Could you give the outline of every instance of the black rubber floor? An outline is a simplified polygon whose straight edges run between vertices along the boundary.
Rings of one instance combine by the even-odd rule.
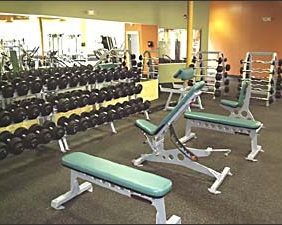
[[[224,134],[201,129],[197,129],[198,138],[190,143],[190,147],[199,147],[232,148],[232,153],[228,158],[219,153],[214,153],[211,157],[201,159],[200,162],[220,172],[226,166],[231,167],[232,177],[228,177],[220,188],[223,194],[213,195],[208,192],[208,188],[214,180],[206,176],[178,166],[148,162],[141,169],[169,178],[173,181],[173,190],[166,198],[166,208],[168,217],[175,214],[181,217],[183,223],[282,223],[282,217],[282,143],[281,126],[282,100],[272,105],[268,108],[259,102],[252,102],[251,109],[256,119],[263,122],[265,126],[259,137],[259,141],[265,152],[258,155],[258,163],[248,162],[244,158],[250,150],[250,139],[245,136]],[[89,224],[108,223],[106,224],[123,223],[129,224],[136,223],[155,223],[155,211],[153,207],[144,203],[95,186],[93,193],[86,193],[66,205],[66,210],[56,211],[50,207],[51,200],[61,194],[69,190],[69,171],[60,165],[62,154],[55,143],[36,151],[25,152],[21,155],[10,157],[0,162],[0,224],[31,223],[43,224],[48,223],[55,224],[59,223],[70,224],[78,223]],[[109,127],[105,126],[98,130],[93,130],[68,138],[72,151],[81,151],[126,165],[131,166],[131,160],[143,153],[149,153],[150,149],[148,145],[143,144],[144,138],[142,134],[134,125],[135,119],[142,118],[142,114],[116,123],[118,134],[112,135]],[[204,95],[203,100],[205,111],[223,114],[227,114],[210,95]],[[151,121],[157,123],[165,116],[166,112],[153,110]],[[175,126],[180,137],[184,133],[185,121],[181,118]],[[166,95],[161,95],[161,99],[154,103],[154,109],[165,102]],[[174,146],[168,141],[165,146],[169,148]]]

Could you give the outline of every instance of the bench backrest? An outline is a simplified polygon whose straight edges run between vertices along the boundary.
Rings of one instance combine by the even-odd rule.
[[[250,85],[250,81],[246,80],[244,80],[243,79],[242,84],[239,97],[238,102],[238,107],[242,107],[246,98],[247,93],[249,85]]]
[[[183,68],[178,70],[173,76],[175,78],[176,78],[180,79],[184,81],[188,81],[193,79],[195,75],[195,73],[194,69],[189,67],[190,68]]]
[[[186,110],[192,99],[192,96],[194,99],[194,95],[198,92],[204,87],[205,83],[204,81],[200,81],[195,84],[182,99],[173,109],[168,115],[166,115],[159,125],[156,133],[160,133],[159,132],[165,125],[169,123],[171,124],[175,118],[175,115],[181,110]]]

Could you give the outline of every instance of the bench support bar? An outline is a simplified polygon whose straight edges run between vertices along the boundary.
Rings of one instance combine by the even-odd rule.
[[[111,183],[85,174],[71,169],[70,191],[58,197],[51,202],[51,207],[57,210],[64,209],[63,203],[64,204],[83,193],[87,191],[92,192],[93,190],[92,183],[97,185],[111,190],[123,195],[130,197],[134,197],[135,200],[137,197],[151,203],[155,207],[157,212],[156,215],[156,224],[181,224],[181,218],[177,216],[173,215],[169,220],[166,220],[166,215],[164,197],[156,199],[130,190]],[[77,178],[88,181],[83,183],[79,185]]]

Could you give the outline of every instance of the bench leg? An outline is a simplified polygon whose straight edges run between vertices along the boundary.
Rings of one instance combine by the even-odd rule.
[[[196,98],[197,102],[198,103],[192,103],[192,106],[195,107],[199,108],[199,109],[203,110],[204,108],[202,104],[201,97],[199,96]]]
[[[77,179],[79,176],[78,172],[71,170],[71,174],[70,185],[71,190],[68,192],[58,197],[51,202],[51,207],[57,210],[64,209],[63,203],[64,204],[79,195],[86,191],[92,192],[93,190],[92,184],[88,182],[85,182],[82,184],[80,186]]]
[[[190,120],[186,120],[185,135],[184,137],[183,135],[183,137],[179,139],[182,143],[185,143],[194,138],[196,138],[196,134],[191,131],[192,125],[191,121]]]
[[[258,145],[257,142],[257,136],[258,136],[256,132],[257,131],[253,131],[250,133],[251,141],[251,147],[252,149],[248,156],[246,158],[247,160],[255,162],[258,160],[256,159],[255,158],[259,152],[265,152],[262,150],[262,146]]]
[[[181,218],[177,216],[173,215],[169,220],[166,220],[166,214],[164,198],[160,198],[162,199],[154,199],[152,204],[156,209],[157,213],[156,214],[156,224],[181,224]]]
[[[173,94],[173,92],[170,92],[169,96],[166,103],[164,111],[165,110],[166,111],[171,109],[170,106],[171,99]]]

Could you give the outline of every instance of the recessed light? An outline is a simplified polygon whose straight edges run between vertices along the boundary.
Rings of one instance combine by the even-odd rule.
[[[93,10],[87,10],[87,14],[90,15],[95,15],[95,11]]]

